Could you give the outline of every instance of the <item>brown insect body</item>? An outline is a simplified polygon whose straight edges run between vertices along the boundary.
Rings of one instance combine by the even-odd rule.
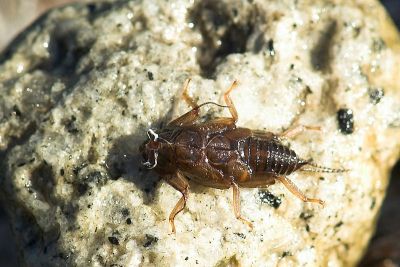
[[[286,176],[306,165],[311,165],[313,171],[337,172],[344,171],[320,167],[298,157],[294,151],[282,144],[279,137],[289,137],[297,134],[306,128],[314,130],[318,128],[299,126],[285,132],[279,136],[269,132],[254,131],[247,128],[236,127],[237,112],[228,94],[236,85],[235,81],[225,94],[225,100],[233,118],[218,118],[202,123],[198,121],[200,107],[209,104],[217,104],[209,102],[198,106],[187,94],[189,80],[186,80],[183,98],[192,106],[192,110],[173,121],[165,128],[156,133],[152,130],[148,131],[149,140],[140,147],[144,160],[144,165],[155,170],[168,183],[181,192],[183,196],[176,205],[169,218],[174,233],[175,231],[174,218],[185,206],[188,195],[189,186],[186,178],[208,187],[223,189],[233,188],[234,208],[236,217],[251,227],[251,223],[240,215],[239,187],[253,188],[258,187],[265,187],[275,183],[278,179],[293,193],[304,201],[324,204],[321,200],[307,198]]]

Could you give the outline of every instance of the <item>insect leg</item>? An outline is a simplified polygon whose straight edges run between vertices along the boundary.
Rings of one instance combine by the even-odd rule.
[[[192,109],[176,119],[170,122],[168,125],[174,125],[179,126],[191,124],[199,117],[199,107],[192,97],[189,96],[188,91],[189,84],[191,80],[192,79],[187,79],[184,84],[183,89],[182,98],[185,100],[188,105],[192,107]]]
[[[193,98],[189,96],[188,91],[188,87],[191,80],[187,79],[184,84],[183,93],[182,92],[182,97],[186,102],[192,109],[176,119],[170,122],[168,125],[177,126],[190,125],[194,123],[199,117],[199,112],[201,107],[208,105],[215,105],[217,106],[226,108],[228,106],[224,106],[213,102],[206,102],[199,105],[196,102]]]
[[[291,180],[284,176],[276,176],[275,178],[284,184],[285,187],[293,194],[304,202],[311,202],[318,203],[323,206],[324,206],[324,201],[323,201],[319,199],[309,198],[302,193],[298,188]]]
[[[189,125],[191,124],[199,118],[199,108],[194,108],[196,109],[193,109],[188,112],[187,112],[181,116],[170,122],[169,123],[168,125],[177,126]]]
[[[240,209],[240,193],[239,188],[236,182],[232,181],[231,183],[233,190],[233,201],[234,211],[236,218],[240,220],[244,223],[248,225],[252,230],[253,228],[253,227],[252,223],[243,217],[242,217]]]
[[[288,129],[279,135],[281,137],[290,138],[294,137],[303,132],[306,130],[311,130],[320,131],[322,127],[314,126],[297,125],[293,127]]]
[[[191,80],[189,77],[185,82],[183,88],[182,98],[186,101],[186,102],[192,109],[196,109],[198,106],[196,102],[190,95],[189,97],[188,90],[189,84]]]
[[[166,182],[176,189],[182,193],[182,196],[175,206],[173,210],[171,212],[169,218],[169,222],[171,226],[172,232],[175,233],[176,231],[174,222],[175,216],[185,208],[187,199],[188,199],[189,193],[189,185],[187,179],[179,172],[177,172],[175,176],[172,176],[166,179],[165,178]]]
[[[236,79],[224,94],[224,99],[228,107],[231,114],[232,118],[235,124],[237,122],[238,118],[238,114],[236,109],[229,95],[233,89],[237,87],[238,83]]]

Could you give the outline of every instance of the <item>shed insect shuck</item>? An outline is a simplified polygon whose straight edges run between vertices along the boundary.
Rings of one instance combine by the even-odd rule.
[[[175,232],[174,217],[184,209],[189,195],[189,180],[205,186],[221,189],[233,188],[233,204],[235,216],[252,229],[252,223],[242,216],[240,210],[240,187],[251,188],[265,187],[280,181],[291,192],[303,201],[324,204],[322,200],[305,196],[287,176],[296,171],[335,172],[342,172],[347,171],[342,169],[333,169],[319,166],[308,160],[301,159],[295,152],[281,142],[281,137],[290,138],[305,130],[319,130],[319,128],[300,125],[290,129],[278,135],[270,132],[266,132],[237,127],[238,114],[229,94],[237,85],[236,80],[224,94],[225,106],[210,101],[199,105],[189,96],[187,91],[191,79],[187,79],[184,85],[183,98],[192,109],[171,122],[164,128],[157,131],[149,129],[147,133],[149,139],[140,146],[140,151],[143,157],[143,165],[149,169],[153,169],[170,185],[183,194],[170,214],[169,221],[173,232]],[[215,105],[229,109],[231,117],[214,118],[203,123],[199,121],[199,110],[206,105]]]

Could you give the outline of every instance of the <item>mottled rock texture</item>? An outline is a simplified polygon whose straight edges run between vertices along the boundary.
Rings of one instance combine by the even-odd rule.
[[[2,195],[11,217],[23,264],[31,266],[53,265],[108,266],[115,264],[125,266],[227,266],[352,266],[359,260],[372,233],[388,180],[388,173],[399,155],[400,123],[399,38],[379,4],[374,1],[233,1],[164,1],[122,2],[69,6],[48,13],[15,40],[0,58],[0,112],[1,183]],[[189,92],[200,102],[211,101],[221,102],[221,95],[234,79],[240,80],[240,87],[231,95],[239,113],[239,126],[278,132],[300,123],[321,126],[321,132],[307,132],[290,141],[290,146],[302,156],[325,166],[348,168],[350,172],[341,174],[297,173],[289,176],[307,195],[324,199],[326,207],[302,203],[279,184],[266,189],[241,189],[242,214],[255,223],[252,231],[233,216],[231,190],[211,189],[192,184],[188,206],[176,219],[177,235],[170,234],[167,217],[181,195],[152,173],[142,169],[137,149],[149,127],[156,128],[189,109],[180,99],[181,87],[188,76],[193,79]],[[215,108],[207,114],[226,115],[227,111]]]

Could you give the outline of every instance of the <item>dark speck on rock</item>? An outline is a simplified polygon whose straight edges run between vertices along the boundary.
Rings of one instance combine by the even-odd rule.
[[[347,135],[348,134],[352,134],[354,130],[354,119],[353,112],[351,109],[347,109],[343,108],[341,109],[339,109],[337,113],[337,117],[339,128],[341,132],[342,133]]]
[[[155,236],[148,234],[146,234],[145,239],[143,246],[144,247],[146,248],[151,246],[155,244],[158,240],[159,239]]]
[[[246,236],[242,233],[234,233],[234,234],[243,239],[246,239]]]
[[[268,47],[268,49],[270,56],[275,56],[274,42],[271,38],[267,43]]]
[[[147,73],[149,81],[150,80],[154,80],[154,76],[152,72],[148,71]]]
[[[72,115],[69,120],[67,120],[65,124],[65,128],[69,133],[73,134],[77,134],[79,131],[77,127],[76,126],[76,117]]]
[[[114,245],[119,245],[119,241],[116,237],[112,236],[108,237],[109,242]]]
[[[277,197],[268,191],[264,190],[260,190],[258,193],[260,199],[262,203],[265,203],[276,209],[280,206],[282,201],[281,200],[279,197]]]
[[[13,115],[14,113],[17,117],[21,117],[22,115],[21,111],[20,110],[17,105],[14,105],[13,108]]]
[[[382,98],[383,98],[384,94],[384,89],[380,88],[370,88],[368,91],[371,103],[375,104],[374,105],[379,103]]]
[[[125,208],[121,210],[122,215],[125,217],[129,216],[130,212],[127,208]]]

